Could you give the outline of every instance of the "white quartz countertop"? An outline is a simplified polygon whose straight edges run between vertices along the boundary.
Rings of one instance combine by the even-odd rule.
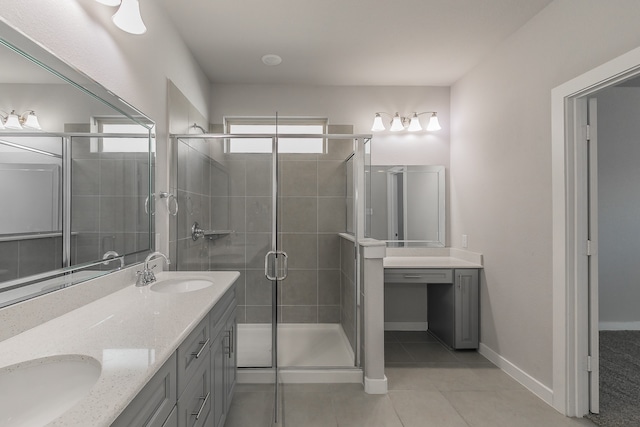
[[[384,268],[467,268],[480,268],[484,267],[480,264],[449,256],[392,256],[383,258],[383,264]]]
[[[214,281],[213,286],[195,291],[180,293],[163,293],[152,291],[149,286],[137,287],[133,284],[104,297],[10,338],[0,343],[0,371],[30,360],[63,355],[81,356],[94,359],[101,364],[101,373],[98,380],[85,397],[69,410],[48,425],[69,427],[78,426],[109,426],[126,407],[216,303],[232,285],[239,276],[238,272],[224,271],[220,272],[161,272],[156,275],[159,280],[173,278],[198,278]]]
[[[483,268],[483,257],[481,253],[472,252],[467,250],[454,248],[387,248],[386,255],[383,260],[384,268]]]

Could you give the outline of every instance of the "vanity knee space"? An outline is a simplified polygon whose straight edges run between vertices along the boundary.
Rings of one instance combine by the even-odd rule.
[[[408,285],[420,287],[425,286],[426,304],[417,303],[422,311],[426,311],[426,318],[429,331],[437,338],[452,349],[477,349],[479,345],[479,270],[475,268],[385,268],[384,276],[385,288],[390,290],[390,287]]]

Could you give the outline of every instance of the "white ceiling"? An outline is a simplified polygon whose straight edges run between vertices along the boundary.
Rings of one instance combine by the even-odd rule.
[[[546,6],[552,0],[398,0],[386,2],[371,0],[163,0],[169,15],[212,83],[308,84],[313,85],[424,85],[449,86],[470,70],[489,52]],[[282,64],[271,68],[262,64],[261,57],[266,54],[277,54],[283,58]]]

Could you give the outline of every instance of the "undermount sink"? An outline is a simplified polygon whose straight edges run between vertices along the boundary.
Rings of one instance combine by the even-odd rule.
[[[31,360],[0,369],[0,425],[13,427],[40,426],[47,424],[63,414],[84,397],[101,376],[101,366],[99,362],[91,357],[79,355],[61,355]]]
[[[213,285],[212,281],[204,279],[186,279],[177,278],[173,279],[169,279],[161,280],[151,285],[151,290],[156,292],[167,293],[182,293],[195,291],[206,288]]]

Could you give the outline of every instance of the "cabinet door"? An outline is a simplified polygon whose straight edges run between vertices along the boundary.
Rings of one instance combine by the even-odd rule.
[[[236,310],[234,309],[226,323],[225,330],[228,336],[224,371],[225,373],[225,412],[228,412],[232,400],[236,382],[237,372],[237,321]]]
[[[479,340],[479,296],[478,269],[457,269],[455,273],[455,349],[473,349],[478,348]]]
[[[178,414],[178,427],[197,427],[204,426],[211,412],[213,393],[211,387],[211,370],[210,355],[208,351],[202,362],[190,380],[182,395],[179,397],[177,406]]]
[[[212,416],[213,422],[208,423],[214,427],[223,427],[226,416],[226,410],[225,399],[226,395],[225,386],[225,364],[226,352],[225,352],[227,336],[223,328],[218,334],[214,340],[211,349],[211,362],[212,366],[211,370],[212,376],[213,401]]]

